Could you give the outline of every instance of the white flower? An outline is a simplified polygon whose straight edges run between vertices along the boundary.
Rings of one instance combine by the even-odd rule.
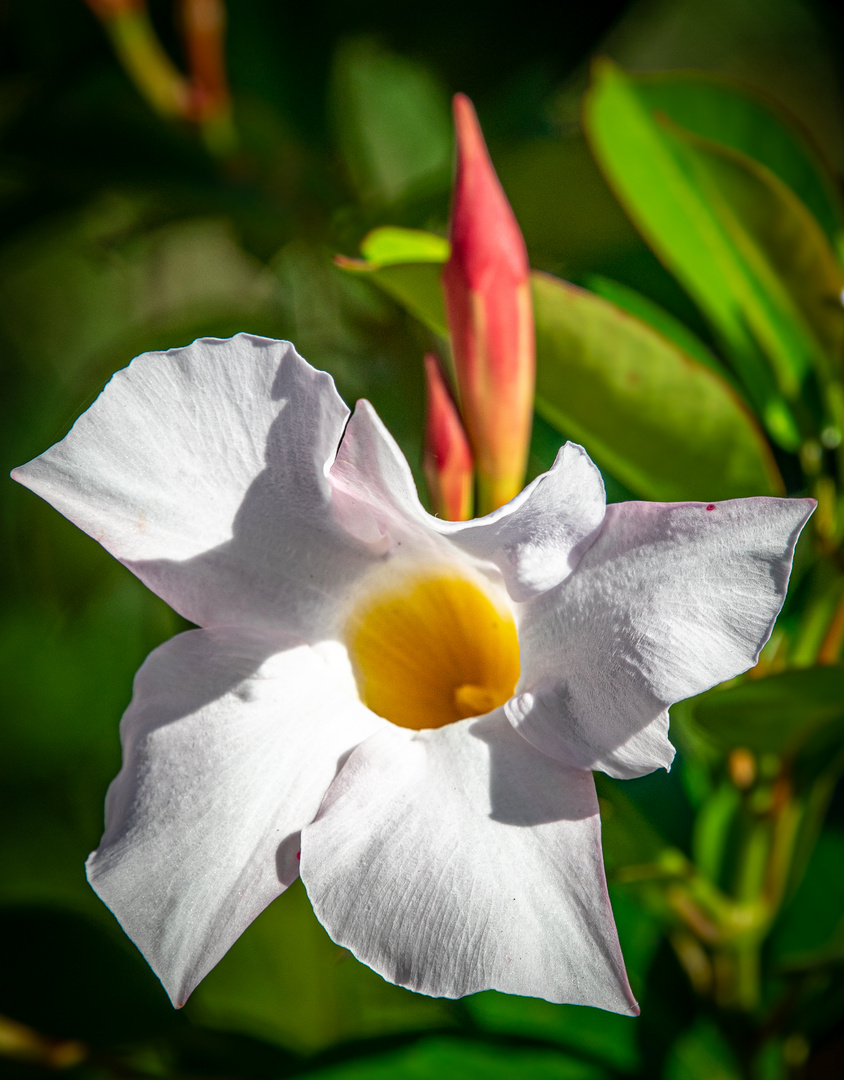
[[[140,357],[113,379],[64,440],[13,474],[96,539],[181,614],[201,627],[166,642],[141,666],[122,726],[123,766],[107,795],[105,835],[88,862],[89,881],[148,959],[175,1002],[181,1004],[254,918],[299,875],[328,934],[389,980],[432,995],[457,996],[488,988],[635,1013],[606,890],[592,768],[628,778],[671,764],[667,706],[751,667],[783,603],[795,540],[813,507],[812,501],[755,498],[712,505],[633,503],[606,506],[600,474],[580,446],[566,444],[552,468],[507,505],[482,520],[453,524],[430,517],[420,505],[406,460],[366,401],[350,417],[329,376],[310,367],[289,344],[244,335]]]

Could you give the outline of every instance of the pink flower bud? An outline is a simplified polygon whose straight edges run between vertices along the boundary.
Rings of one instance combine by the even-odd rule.
[[[433,354],[426,354],[425,365],[428,397],[423,467],[435,513],[446,520],[468,520],[472,515],[473,462],[469,444],[455,404],[437,359]]]
[[[535,339],[527,252],[522,235],[493,167],[470,99],[458,93],[453,104],[457,138],[457,166],[450,220],[451,255],[442,272],[446,311],[451,336],[461,408],[478,470],[479,511],[485,514],[508,501],[521,490],[528,455],[535,375]]]

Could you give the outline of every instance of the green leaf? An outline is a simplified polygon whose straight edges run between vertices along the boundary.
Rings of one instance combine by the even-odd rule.
[[[439,337],[447,338],[448,334],[441,283],[441,265],[449,257],[450,245],[446,239],[430,232],[389,226],[374,229],[362,241],[360,247],[363,258],[357,259],[339,255],[335,257],[335,264],[343,270],[365,275]]]
[[[381,267],[406,263],[444,263],[449,257],[450,245],[448,240],[435,234],[421,230],[385,226],[374,229],[365,237],[360,246],[361,254],[366,261]]]
[[[829,764],[829,753],[838,746],[844,733],[844,667],[822,666],[785,672],[762,679],[749,680],[735,686],[710,691],[691,702],[691,714],[699,728],[723,748],[746,747],[756,753],[771,753],[792,758],[798,751],[810,749]]]
[[[540,999],[519,997],[491,991],[469,996],[464,1002],[474,1022],[483,1030],[499,1035],[509,1035],[558,1043],[572,1053],[609,1068],[634,1072],[640,1064],[637,1023],[631,1017],[578,1006],[553,1004]]]
[[[711,1020],[701,1018],[670,1047],[663,1076],[667,1080],[741,1080],[742,1070],[728,1041]]]
[[[434,333],[446,339],[448,334],[441,283],[441,264],[426,259],[401,265],[384,265],[337,256],[334,261],[341,269],[365,275]]]
[[[600,275],[588,275],[585,284],[589,291],[595,293],[651,326],[690,357],[710,368],[729,382],[731,377],[722,363],[700,339],[682,323],[649,298],[626,285]]]
[[[601,298],[546,274],[532,275],[537,341],[537,411],[549,422],[584,445],[597,462],[642,496],[662,500],[719,499],[782,491],[782,483],[763,434],[737,394],[715,372],[692,359],[654,329]]]
[[[333,83],[333,105],[338,139],[351,180],[361,200],[371,204],[387,204],[448,189],[451,169],[452,137],[448,95],[427,67],[382,49],[370,39],[360,38],[342,44],[336,56]]]
[[[792,189],[769,168],[739,151],[693,135],[654,110],[651,101],[639,91],[639,83],[606,61],[597,68],[586,102],[585,120],[592,148],[612,187],[643,235],[708,316],[774,439],[793,450],[812,425],[799,401],[808,369],[826,373],[830,345],[844,329],[831,326],[840,317],[835,308],[842,276],[826,235]],[[819,335],[820,322],[827,328]]]
[[[679,128],[667,129],[666,136],[673,141],[678,160],[684,162],[737,253],[740,272],[730,278],[751,328],[773,366],[780,386],[789,398],[798,398],[807,373],[813,369],[823,378],[830,378],[833,359],[837,360],[844,342],[844,311],[839,300],[844,286],[844,272],[818,222],[788,186],[763,165],[738,152],[689,135]]]
[[[719,75],[696,72],[674,72],[633,76],[637,94],[652,113],[662,112],[676,124],[695,134],[745,154],[762,164],[792,189],[815,217],[834,246],[839,246],[844,229],[844,209],[836,180],[830,168],[817,152],[797,120],[775,102],[749,87]]]
[[[456,1027],[454,1003],[421,995],[389,983],[332,942],[314,914],[303,886],[298,881],[256,919],[196,990],[183,1010],[194,1023],[260,1038],[299,1052],[311,1053],[342,1041]]]
[[[513,1076],[525,1080],[602,1080],[607,1074],[599,1069],[558,1052],[533,1047],[520,1048],[474,1040],[432,1037],[396,1051],[359,1058],[307,1072],[306,1076],[315,1080],[441,1080],[458,1077],[462,1080],[512,1080]]]

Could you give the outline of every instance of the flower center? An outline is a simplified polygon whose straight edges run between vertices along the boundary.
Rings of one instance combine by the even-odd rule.
[[[432,728],[491,711],[511,698],[520,674],[519,648],[515,624],[510,610],[498,606],[482,588],[465,578],[447,572],[431,576],[414,576],[369,594],[356,606],[346,625],[344,635],[361,699],[367,707],[397,725],[418,730]]]

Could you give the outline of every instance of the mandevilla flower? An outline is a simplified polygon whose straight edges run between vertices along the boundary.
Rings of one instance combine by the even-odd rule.
[[[89,880],[152,965],[175,1002],[181,1004],[259,912],[300,874],[318,917],[334,940],[393,982],[433,995],[457,996],[488,988],[635,1013],[605,884],[592,768],[629,778],[671,763],[667,706],[752,666],[783,602],[795,540],[814,506],[809,500],[756,498],[713,504],[606,503],[600,474],[580,446],[564,445],[551,469],[488,518],[448,523],[428,515],[418,500],[407,462],[367,401],[350,417],[329,376],[313,369],[286,343],[242,335],[140,357],[115,377],[62,441],[14,475],[94,537],[197,628],[154,650],[140,670],[121,726],[123,765],[107,794],[105,835],[88,862]]]

